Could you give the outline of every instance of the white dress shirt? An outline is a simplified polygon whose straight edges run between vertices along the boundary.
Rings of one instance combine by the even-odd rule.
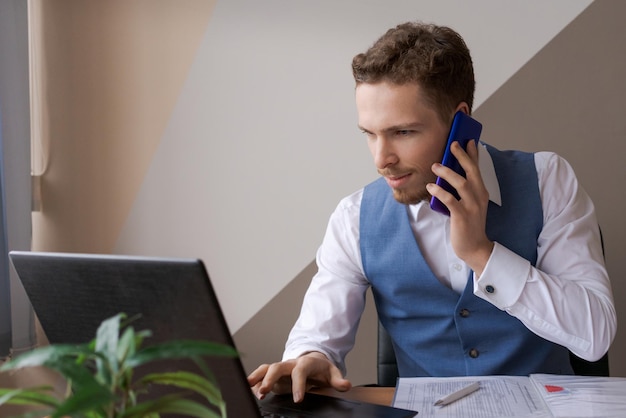
[[[520,320],[531,331],[548,340],[566,347],[575,354],[587,360],[597,360],[608,350],[616,331],[616,317],[610,284],[604,263],[599,231],[593,203],[579,184],[571,167],[566,161],[554,153],[541,152],[534,154],[543,211],[543,228],[538,239],[536,266],[496,242],[488,262],[480,278],[473,274],[474,294]],[[324,239],[317,253],[318,272],[314,277],[304,299],[300,315],[289,336],[283,356],[284,360],[298,357],[306,352],[319,351],[331,359],[345,372],[344,358],[353,346],[360,318],[365,306],[365,293],[369,286],[362,267],[359,243],[359,226],[360,206],[363,189],[341,200],[331,216]],[[451,245],[449,217],[431,210],[427,201],[407,206],[415,237],[429,266],[440,281],[460,294],[466,285],[471,270],[454,252]],[[484,147],[479,147],[480,170],[491,200],[500,205],[500,191],[490,155]],[[483,290],[488,284],[498,291],[490,293]]]

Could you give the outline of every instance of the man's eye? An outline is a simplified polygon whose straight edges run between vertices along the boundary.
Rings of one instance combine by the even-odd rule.
[[[375,138],[375,135],[373,133],[366,131],[362,130],[361,132],[369,139],[371,139]]]
[[[411,134],[413,132],[409,130],[399,130],[395,133],[399,136],[407,136]]]

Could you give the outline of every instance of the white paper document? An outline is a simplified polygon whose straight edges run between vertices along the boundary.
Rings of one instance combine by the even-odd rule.
[[[536,384],[537,390],[542,396],[553,416],[559,418],[563,417],[574,418],[603,417],[610,418],[626,418],[626,378],[618,377],[602,377],[568,376],[536,374],[531,376],[532,381]]]
[[[435,378],[400,378],[397,383],[393,406],[418,411],[420,417],[469,418],[544,417],[566,417],[571,418],[586,417],[626,417],[626,378],[611,378],[536,374],[529,377],[521,376],[490,376]],[[436,401],[474,382],[480,382],[480,389],[448,405],[442,406],[435,406]]]

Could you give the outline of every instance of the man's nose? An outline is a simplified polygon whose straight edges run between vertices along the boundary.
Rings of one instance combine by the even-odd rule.
[[[374,161],[377,169],[383,169],[398,162],[398,159],[392,145],[388,139],[383,138],[379,138],[377,141],[374,156]]]

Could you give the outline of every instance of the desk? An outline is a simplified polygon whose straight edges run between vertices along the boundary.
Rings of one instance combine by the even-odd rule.
[[[395,388],[393,387],[373,387],[357,386],[346,392],[341,392],[328,388],[320,388],[312,390],[312,392],[352,400],[360,401],[389,406],[392,404]]]
[[[596,377],[536,374],[529,377],[519,376],[493,376],[446,378],[418,378],[419,382],[410,383],[414,390],[425,395],[416,406],[420,411],[420,417],[441,416],[438,412],[438,408],[433,406],[431,387],[452,382],[480,381],[484,391],[478,392],[482,402],[458,402],[459,409],[453,408],[454,414],[448,416],[462,417],[475,416],[502,416],[489,414],[485,409],[485,403],[498,407],[488,407],[491,412],[499,410],[511,410],[512,416],[544,416],[567,417],[575,416],[586,417],[626,417],[626,377]],[[352,400],[387,405],[391,405],[394,397],[395,387],[362,387],[358,386],[346,392],[339,392],[333,389],[315,389],[311,392]],[[548,391],[548,386],[559,389],[555,391]],[[523,396],[518,396],[518,392],[523,392]],[[531,398],[536,401],[528,402]]]

